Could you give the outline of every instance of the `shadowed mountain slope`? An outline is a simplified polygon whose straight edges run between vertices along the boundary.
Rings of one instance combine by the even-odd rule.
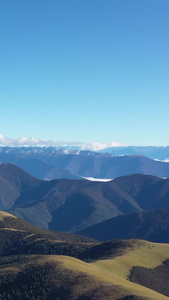
[[[103,241],[123,238],[121,239],[131,238],[142,239],[151,241],[156,242],[160,242],[169,243],[169,208],[160,209],[149,211],[144,211],[136,213],[130,214],[125,215],[113,218],[97,224],[87,228],[78,233],[84,235],[94,238],[98,240]]]
[[[109,182],[92,182],[85,180],[76,180],[64,179],[48,181],[36,179],[18,167],[10,164],[4,164],[0,166],[0,209],[5,210],[13,214],[25,219],[37,226],[51,230],[76,232],[98,223],[117,216],[130,213],[161,208],[169,206],[169,179],[163,179],[148,175],[139,174],[124,176]]]
[[[4,230],[9,231],[16,231],[25,233],[28,235],[34,235],[34,236],[38,235],[44,238],[45,238],[62,241],[81,242],[88,243],[95,242],[97,242],[93,239],[75,234],[62,232],[51,231],[37,227],[30,223],[25,220],[19,218],[6,212],[2,211],[0,211],[0,225],[1,235]]]
[[[27,193],[33,187],[39,187],[42,181],[36,178],[25,172],[20,168],[14,165],[6,163],[5,163],[1,165],[0,166],[0,209],[7,209],[14,205],[15,202],[17,198],[19,198],[21,193]]]
[[[72,256],[77,257],[84,251],[91,247],[96,241],[87,237],[79,236],[78,235],[58,232],[54,232],[46,230],[39,228],[24,220],[18,218],[5,212],[0,212],[0,256],[24,254],[57,254],[68,255]]]

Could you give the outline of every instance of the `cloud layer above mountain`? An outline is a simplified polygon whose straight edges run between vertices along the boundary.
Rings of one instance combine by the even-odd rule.
[[[71,142],[54,141],[50,140],[40,139],[32,137],[24,137],[16,139],[6,137],[2,134],[0,134],[0,145],[3,146],[11,146],[20,147],[25,146],[30,147],[28,146],[41,147],[75,147],[81,150],[90,150],[97,151],[105,149],[110,147],[114,147],[127,146],[123,144],[122,143],[114,142],[108,144],[104,143],[93,142],[91,143]]]

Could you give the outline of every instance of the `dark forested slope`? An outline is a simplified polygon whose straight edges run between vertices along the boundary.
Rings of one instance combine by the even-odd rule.
[[[10,164],[4,164],[0,166],[0,210],[6,210],[40,227],[54,230],[76,232],[98,223],[117,216],[130,213],[167,207],[169,206],[169,179],[164,179],[148,175],[139,174],[124,176],[109,182],[92,182],[85,180],[76,180],[64,179],[48,181],[36,179],[18,167]]]

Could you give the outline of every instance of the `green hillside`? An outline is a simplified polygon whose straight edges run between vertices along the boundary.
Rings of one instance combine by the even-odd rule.
[[[54,299],[66,300],[70,299],[75,300],[85,299],[100,300],[106,299],[110,300],[129,299],[142,299],[163,300],[168,299],[168,297],[132,282],[128,281],[125,274],[122,272],[118,272],[117,268],[114,268],[116,263],[127,271],[128,267],[133,265],[131,264],[124,263],[124,257],[120,257],[117,262],[115,259],[103,262],[88,263],[72,257],[51,255],[39,256],[32,255],[30,256],[19,256],[5,257],[0,260],[0,292],[1,290],[0,296],[2,300],[11,299],[17,299],[56,300]]]
[[[169,299],[168,285],[169,275],[169,244],[158,244],[140,240],[116,240],[100,243],[91,239],[66,233],[52,232],[38,228],[31,224],[23,220],[4,212],[0,212],[0,300],[23,300],[27,299],[38,300],[139,300],[147,299],[152,300],[162,300]],[[161,280],[163,272],[166,280]]]
[[[149,299],[167,299],[167,297],[157,294],[153,291],[135,283],[129,281],[130,273],[133,267],[136,266],[153,269],[158,266],[162,265],[165,260],[169,257],[169,244],[157,244],[143,241],[135,240],[134,243],[134,247],[129,249],[119,256],[117,256],[112,258],[97,260],[91,263],[91,265],[98,268],[107,274],[108,278],[113,278],[113,283],[118,284],[122,287],[130,290],[131,294],[135,293],[139,296],[146,297]],[[133,241],[130,240],[132,245]]]

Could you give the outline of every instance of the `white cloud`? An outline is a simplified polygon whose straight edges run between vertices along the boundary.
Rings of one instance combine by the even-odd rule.
[[[89,150],[98,151],[108,148],[112,147],[116,147],[127,146],[127,145],[120,143],[116,142],[110,143],[109,144],[103,143],[94,142],[92,143],[83,144],[81,147],[81,150]]]
[[[4,136],[5,135],[0,134],[0,144],[4,146],[58,146],[64,144],[61,142],[54,142],[49,140],[45,140],[36,138],[31,138],[24,137],[16,139],[9,138]]]
[[[0,145],[3,146],[13,146],[20,147],[24,146],[45,147],[75,147],[81,150],[87,150],[98,151],[111,147],[115,147],[126,146],[125,144],[119,143],[114,142],[109,144],[103,143],[94,142],[90,143],[72,142],[68,142],[56,141],[40,139],[32,137],[23,137],[16,139],[14,139],[6,137],[2,134],[0,134]]]
[[[85,179],[91,181],[105,182],[108,182],[114,180],[112,179],[104,179],[100,178],[86,177],[82,177]]]
[[[163,160],[155,159],[154,160],[156,161],[169,163],[169,158],[167,158]]]

